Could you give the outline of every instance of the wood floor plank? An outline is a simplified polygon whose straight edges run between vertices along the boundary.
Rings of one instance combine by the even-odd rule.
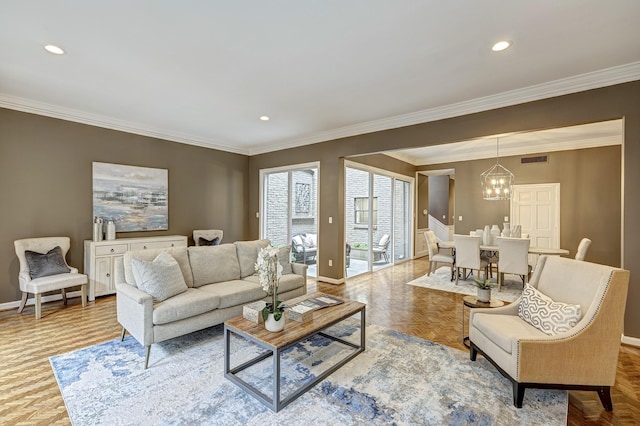
[[[122,329],[116,321],[115,296],[108,296],[89,303],[83,310],[78,299],[70,299],[67,307],[61,301],[44,304],[42,320],[35,321],[33,307],[27,307],[20,315],[14,310],[0,311],[0,423],[8,425],[70,425],[66,409],[48,359],[52,356],[118,338]],[[461,341],[462,295],[405,285],[411,280],[427,273],[429,264],[425,257],[349,279],[345,285],[335,285],[309,280],[309,292],[317,291],[349,298],[366,303],[367,323],[379,325],[466,351]],[[614,410],[612,414],[603,409],[595,392],[570,392],[568,425],[634,425],[640,418],[640,348],[623,345],[620,351],[616,383],[612,391]]]

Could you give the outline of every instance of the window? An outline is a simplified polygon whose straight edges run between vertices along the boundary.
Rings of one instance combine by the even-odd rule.
[[[354,220],[355,225],[361,225],[368,226],[369,212],[369,197],[355,197],[354,200],[354,211],[355,215]],[[378,198],[374,196],[373,201],[372,225],[377,225]]]

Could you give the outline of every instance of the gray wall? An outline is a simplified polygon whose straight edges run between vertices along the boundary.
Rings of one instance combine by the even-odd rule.
[[[550,162],[520,165],[520,156],[500,157],[500,163],[515,174],[514,184],[560,183],[560,247],[569,249],[573,257],[581,238],[587,237],[593,240],[586,260],[616,266],[621,266],[621,146],[605,147],[547,153]],[[487,224],[497,224],[502,229],[505,216],[510,214],[509,201],[486,201],[482,199],[478,176],[496,162],[494,158],[481,160],[423,166],[418,167],[419,170],[455,169],[456,182],[455,197],[455,232],[461,234],[477,229],[481,229]],[[462,216],[464,221],[457,221],[458,216]]]
[[[625,233],[623,266],[631,271],[631,280],[625,319],[625,335],[640,338],[640,310],[637,305],[640,298],[640,228],[640,188],[640,169],[637,165],[640,161],[640,81],[627,83],[452,118],[329,141],[297,148],[263,154],[250,157],[250,182],[249,208],[252,214],[258,210],[259,196],[259,169],[314,161],[320,161],[320,227],[319,276],[335,279],[344,278],[344,222],[341,216],[344,208],[344,158],[356,155],[455,142],[496,134],[547,129],[614,119],[624,118],[624,145],[622,154],[624,166],[624,194],[623,228]],[[619,247],[620,237],[614,230],[601,244],[614,250]],[[258,237],[258,220],[250,219],[250,234]],[[575,176],[585,177],[590,172],[577,165],[573,167]],[[588,209],[604,208],[600,200],[592,199]],[[456,172],[456,199],[462,193]],[[479,169],[478,174],[491,165],[485,162]],[[585,226],[610,226],[602,223],[591,223]],[[329,267],[325,259],[333,259],[333,266]],[[598,167],[610,166],[598,160]],[[456,203],[456,215],[460,213],[460,206]],[[334,218],[333,223],[328,225],[328,217]],[[584,227],[575,235],[584,233]]]
[[[428,196],[429,214],[445,225],[450,225],[450,179],[448,175],[428,176],[428,185],[429,189]]]
[[[92,238],[92,161],[168,169],[169,187],[169,231],[119,233],[116,238],[164,235],[191,235],[193,229],[224,229],[224,242],[248,238],[248,157],[240,155],[141,136],[35,115],[0,108],[0,193],[2,197],[0,228],[0,303],[20,300],[18,279],[19,263],[14,251],[13,241],[22,238],[63,235],[71,237],[71,250],[67,260],[74,266],[83,269],[83,240]]]

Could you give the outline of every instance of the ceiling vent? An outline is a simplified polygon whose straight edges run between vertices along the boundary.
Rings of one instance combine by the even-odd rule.
[[[548,162],[548,158],[547,154],[542,156],[528,157],[522,157],[521,160],[521,164],[542,163],[546,163]]]

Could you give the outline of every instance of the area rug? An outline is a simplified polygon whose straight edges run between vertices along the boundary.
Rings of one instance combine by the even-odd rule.
[[[473,283],[473,279],[477,277],[475,275],[466,280],[459,279],[457,286],[454,281],[451,281],[451,271],[450,267],[442,266],[429,276],[425,275],[407,283],[409,285],[428,288],[450,292],[472,295],[477,295],[477,288]],[[505,280],[499,293],[496,286],[492,290],[492,297],[504,301],[512,302],[521,296],[523,287],[521,279],[514,275],[505,274]],[[496,278],[494,273],[494,277],[489,280],[495,283]]]
[[[268,424],[293,425],[406,425],[410,424],[537,425],[562,425],[566,423],[567,395],[565,391],[527,389],[522,409],[513,408],[511,384],[480,356],[476,362],[470,362],[468,353],[370,324],[367,328],[367,349],[354,359],[276,414],[224,377],[223,334],[221,325],[152,346],[149,370],[144,370],[144,348],[130,336],[123,343],[118,339],[94,346],[49,358],[71,419],[74,425],[177,424],[263,425]],[[287,393],[293,383],[306,381],[337,356],[342,356],[346,346],[318,337],[290,349],[283,360],[282,371]],[[257,352],[247,341],[233,339],[232,352],[248,359]],[[270,364],[268,360],[251,373],[256,386],[268,381]],[[348,339],[360,337],[358,326],[333,326],[331,332]]]

